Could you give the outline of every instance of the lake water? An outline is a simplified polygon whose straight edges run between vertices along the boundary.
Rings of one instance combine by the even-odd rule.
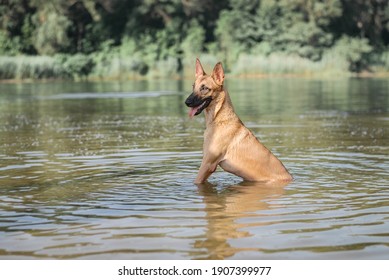
[[[267,186],[251,183],[242,183],[241,179],[219,169],[210,178],[210,185],[199,187],[193,184],[201,161],[204,124],[203,114],[190,121],[184,101],[191,90],[192,80],[110,82],[102,83],[44,83],[0,84],[0,259],[308,259],[389,259],[389,79],[336,79],[270,78],[266,79],[227,79],[227,86],[238,115],[260,140],[278,156],[296,179],[286,186]]]

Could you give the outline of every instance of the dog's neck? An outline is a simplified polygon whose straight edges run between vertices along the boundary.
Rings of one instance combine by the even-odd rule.
[[[234,119],[239,120],[238,116],[235,114],[230,97],[228,93],[224,88],[217,95],[217,96],[205,110],[205,116],[206,126],[208,127],[216,123],[226,122],[226,121],[230,122],[234,120]]]

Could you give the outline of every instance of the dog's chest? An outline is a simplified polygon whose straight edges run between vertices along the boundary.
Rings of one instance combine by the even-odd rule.
[[[236,145],[241,139],[245,137],[247,133],[239,127],[231,125],[213,125],[207,127],[204,133],[204,148],[209,150],[218,151],[218,153],[225,153],[228,147]]]

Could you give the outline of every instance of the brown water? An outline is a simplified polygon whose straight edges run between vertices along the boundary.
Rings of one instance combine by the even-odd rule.
[[[202,135],[204,128],[203,115],[189,121],[184,101],[191,89],[192,81],[82,83],[0,84],[0,259],[44,258],[73,259],[375,259],[389,259],[389,81],[382,79],[269,79],[228,80],[228,89],[237,112],[246,125],[280,158],[295,177],[295,181],[284,187],[245,184],[238,178],[219,170],[209,179],[213,185],[199,188],[193,184],[201,159]]]

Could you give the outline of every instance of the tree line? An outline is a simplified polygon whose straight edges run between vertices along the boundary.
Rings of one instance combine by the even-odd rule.
[[[341,58],[347,70],[353,72],[372,71],[372,66],[380,65],[389,71],[388,47],[389,43],[389,0],[230,0],[226,1],[210,0],[90,0],[75,1],[63,0],[0,0],[0,56],[33,56],[54,57],[56,62],[74,69],[69,71],[87,75],[92,71],[101,71],[115,55],[122,58],[119,67],[125,67],[140,74],[146,74],[163,62],[171,66],[173,72],[181,72],[185,66],[185,59],[190,57],[192,62],[194,56],[205,54],[216,56],[231,66],[235,64],[245,55],[255,57],[290,57],[313,64],[322,61],[332,55]]]

